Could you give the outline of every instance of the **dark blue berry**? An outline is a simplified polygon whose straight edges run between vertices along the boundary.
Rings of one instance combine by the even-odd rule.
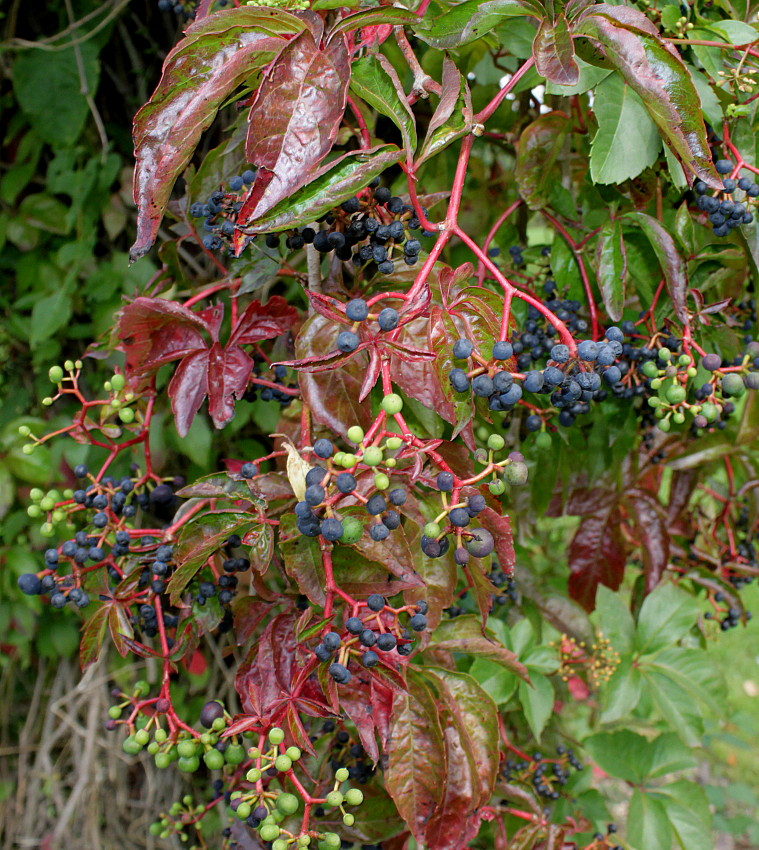
[[[362,299],[357,298],[350,301],[346,304],[346,317],[352,321],[363,321],[367,318],[369,310],[366,302]]]
[[[345,331],[339,332],[337,339],[337,348],[344,353],[350,353],[356,350],[359,344],[359,339],[357,335],[351,331]]]
[[[394,308],[386,307],[378,314],[378,323],[381,330],[386,331],[392,330],[398,325],[399,319],[398,313]]]
[[[468,358],[471,354],[473,350],[473,345],[471,341],[467,339],[458,339],[453,346],[453,357],[456,359],[463,360]]]
[[[243,478],[248,479],[252,478],[258,474],[257,466],[253,463],[247,462],[241,466],[240,470],[240,474]]]

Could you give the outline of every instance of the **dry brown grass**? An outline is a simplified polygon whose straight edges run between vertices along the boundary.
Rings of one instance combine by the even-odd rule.
[[[103,725],[111,701],[107,664],[102,658],[82,675],[75,659],[63,659],[53,662],[40,661],[35,671],[12,663],[4,670],[0,700],[0,781],[16,788],[0,806],[0,846],[2,850],[36,848],[51,850],[129,850],[170,846],[167,841],[156,843],[147,830],[151,820],[182,794],[182,777],[175,771],[157,772],[146,758],[127,757],[121,750],[121,734],[104,732]],[[19,703],[19,694],[28,696]]]

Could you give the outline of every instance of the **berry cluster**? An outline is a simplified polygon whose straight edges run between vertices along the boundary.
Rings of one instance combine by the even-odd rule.
[[[411,631],[422,632],[427,628],[426,614],[428,609],[426,601],[421,601],[412,608],[408,606],[396,609],[389,608],[386,599],[378,594],[371,594],[363,605],[368,611],[363,618],[354,614],[346,619],[344,626],[346,634],[342,635],[328,630],[314,650],[314,654],[321,663],[329,663],[328,673],[338,684],[347,684],[352,678],[348,665],[352,656],[357,657],[364,668],[372,668],[380,663],[380,653],[388,653],[396,650],[400,656],[408,656],[412,650]],[[399,616],[403,611],[411,614],[408,624],[411,630],[400,627]],[[337,660],[332,659],[337,652]]]
[[[756,205],[755,199],[759,196],[759,186],[748,178],[742,177],[736,181],[734,178],[726,176],[723,180],[723,190],[715,195],[707,195],[709,188],[703,181],[697,181],[693,187],[698,197],[696,204],[699,210],[706,212],[715,236],[724,238],[733,230],[743,225],[753,223],[753,213],[748,210]],[[720,159],[714,165],[720,175],[730,175],[734,169],[733,163],[726,159]],[[736,199],[736,192],[740,192],[740,199]]]
[[[553,801],[558,800],[561,795],[559,788],[567,784],[570,777],[570,767],[582,772],[584,765],[579,761],[572,750],[568,750],[561,745],[557,749],[558,758],[550,759],[545,759],[541,753],[536,753],[528,760],[516,761],[512,759],[506,760],[502,775],[506,782],[530,785],[535,793],[540,797]]]

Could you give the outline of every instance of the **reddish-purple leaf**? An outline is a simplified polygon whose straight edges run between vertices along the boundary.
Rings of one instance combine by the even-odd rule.
[[[336,299],[307,289],[306,294],[313,309],[331,321],[338,323],[348,323],[345,313],[343,303]]]
[[[434,693],[424,677],[415,671],[408,671],[409,692],[396,692],[394,696],[387,751],[387,764],[384,774],[385,785],[400,814],[419,843],[426,844],[425,834],[428,823],[442,801],[442,780],[447,774],[448,767],[439,710]]]
[[[252,359],[236,345],[230,345],[224,348],[218,343],[214,343],[208,353],[208,373],[207,382],[209,402],[209,413],[216,428],[222,428],[234,417],[234,398],[240,399],[246,390],[254,364]]]
[[[569,86],[575,85],[579,79],[579,67],[575,59],[573,43],[566,15],[562,13],[552,21],[548,18],[543,18],[534,40],[532,49],[536,69],[539,74],[555,84]]]
[[[603,584],[613,590],[617,590],[622,582],[626,561],[626,549],[620,529],[620,517],[618,507],[614,506],[593,515],[585,517],[580,524],[569,547],[569,565],[570,569],[569,586],[570,597],[578,602],[588,611],[592,611],[595,605],[596,590],[599,584]]]
[[[365,354],[360,354],[349,362],[344,363],[341,368],[321,374],[299,373],[299,381],[303,398],[310,408],[314,420],[345,437],[349,427],[358,424],[367,430],[372,420],[370,407],[358,401],[367,363]],[[295,346],[296,355],[299,360],[322,356],[322,352],[333,350],[335,345],[336,331],[335,325],[320,315],[314,315],[305,322],[298,335]]]
[[[488,803],[493,792],[499,765],[499,738],[496,704],[474,679],[465,673],[437,668],[429,668],[424,671],[428,681],[432,680],[438,693],[438,702],[445,713],[444,732],[447,766],[444,782],[445,792],[440,806],[431,819],[425,830],[427,845],[438,850],[462,850],[477,833],[480,823],[479,808]]]
[[[186,356],[178,366],[169,384],[168,391],[171,400],[177,431],[181,437],[186,436],[194,418],[201,406],[208,392],[208,349],[203,349]]]
[[[486,507],[478,516],[479,523],[491,533],[495,541],[495,550],[501,569],[508,574],[512,573],[516,560],[510,516],[506,515],[500,515],[490,507]]]
[[[138,208],[137,238],[129,253],[132,262],[144,255],[152,246],[175,181],[192,157],[203,131],[211,124],[224,101],[254,73],[270,63],[286,43],[283,38],[253,27],[262,19],[261,11],[244,7],[210,15],[189,28],[186,37],[169,54],[165,60],[161,80],[150,100],[137,114],[134,124],[134,137],[136,165],[134,177],[134,198]],[[287,15],[294,20],[289,32],[297,32],[304,26],[293,16]],[[263,14],[266,19],[273,20],[283,16]]]
[[[83,671],[99,657],[103,643],[110,605],[105,604],[98,608],[86,621],[83,627],[82,636],[80,644],[80,666]]]
[[[122,657],[126,657],[128,655],[130,648],[125,639],[133,638],[134,632],[127,611],[123,605],[115,602],[106,606],[110,609],[108,612],[108,624],[111,637],[117,650]]]
[[[290,330],[298,319],[298,311],[292,306],[282,296],[274,295],[263,305],[257,300],[252,301],[239,318],[230,337],[230,344],[252,344],[262,340],[274,338]]]
[[[205,334],[217,340],[221,315],[217,321],[210,322],[205,318],[209,312],[196,313],[175,302],[156,298],[139,297],[122,309],[118,323],[118,337],[121,349],[125,354],[127,372],[138,377],[148,376],[163,365],[207,346]]]
[[[636,539],[640,546],[646,579],[646,591],[651,592],[658,584],[669,561],[670,539],[664,508],[651,494],[636,488],[625,496],[625,503],[630,509],[635,522]]]
[[[382,360],[377,346],[375,345],[368,349],[369,353],[369,361],[359,395],[359,401],[363,403],[375,385],[379,377],[382,364]]]
[[[393,25],[402,26],[408,24],[419,23],[419,19],[415,12],[398,7],[388,6],[383,6],[374,8],[362,10],[348,15],[337,22],[329,34],[330,39],[341,34],[362,29],[362,42],[357,47],[373,45],[375,40],[383,41],[390,34]],[[382,39],[381,34],[387,28],[388,32]]]
[[[246,151],[248,160],[259,167],[258,176],[240,212],[240,218],[246,222],[258,218],[311,179],[314,170],[331,149],[345,109],[350,72],[350,61],[345,38],[334,38],[323,48],[319,46],[310,32],[303,32],[288,43],[266,75],[251,106]]]

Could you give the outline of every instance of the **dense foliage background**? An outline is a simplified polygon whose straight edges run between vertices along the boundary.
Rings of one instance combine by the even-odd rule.
[[[4,846],[61,846],[73,833],[88,846],[265,846],[255,803],[271,805],[285,842],[311,813],[314,843],[444,848],[756,847],[758,662],[754,656],[757,401],[754,285],[759,249],[756,222],[726,228],[737,203],[751,216],[757,170],[755,10],[748,4],[543,4],[505,0],[399,7],[293,3],[260,7],[120,2],[12,4],[2,12],[3,124],[0,225],[3,270],[0,381],[0,613],[3,678],[0,795]],[[294,518],[306,468],[352,469],[360,497],[328,491],[328,507]],[[355,614],[400,642],[374,662],[343,625]],[[343,820],[327,797],[342,766],[366,799]],[[303,756],[257,779],[275,726]],[[462,564],[462,544],[475,526],[492,531],[496,551]],[[313,656],[334,630],[351,681]],[[399,488],[405,505],[367,512],[361,503]],[[350,299],[369,300],[369,320],[345,316]],[[608,364],[587,355],[589,338],[607,348]],[[402,230],[378,240],[369,221]],[[513,350],[499,358],[496,341],[511,340]],[[453,514],[451,488],[468,516]]]

